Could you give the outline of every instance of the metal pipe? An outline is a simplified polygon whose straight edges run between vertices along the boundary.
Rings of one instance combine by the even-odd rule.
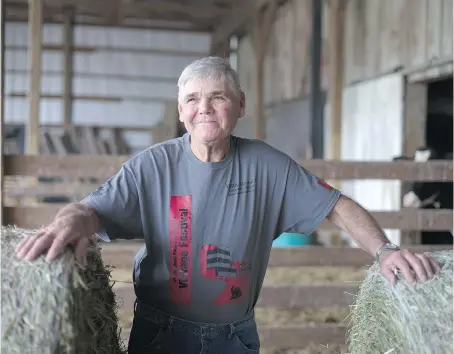
[[[311,55],[311,71],[310,94],[310,111],[312,119],[311,130],[311,141],[313,158],[324,158],[324,142],[323,137],[324,133],[323,114],[323,103],[321,85],[321,61],[322,39],[322,12],[323,7],[322,0],[312,0],[312,22]]]

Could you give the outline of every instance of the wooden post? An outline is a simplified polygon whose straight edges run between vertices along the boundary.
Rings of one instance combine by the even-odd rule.
[[[224,58],[229,58],[231,53],[230,42],[230,37],[228,37],[222,44],[222,45],[217,48],[212,45],[215,43],[212,43],[210,50],[210,55],[214,56],[218,56]]]
[[[5,37],[5,0],[0,0],[0,154],[2,163],[0,165],[0,225],[3,226],[4,224],[3,214],[4,204],[3,191],[4,193],[4,165],[3,161],[4,155],[4,78],[5,68],[4,59],[5,45],[4,41]]]
[[[64,81],[63,104],[63,121],[65,128],[72,124],[72,99],[73,55],[73,19],[74,13],[73,8],[69,7],[65,9],[63,29],[63,67]]]
[[[264,140],[266,139],[265,130],[265,114],[264,91],[265,80],[264,77],[264,66],[271,28],[275,20],[278,6],[276,1],[271,1],[269,5],[264,10],[257,13],[255,27],[252,33],[252,40],[255,52],[256,60],[256,104],[255,127],[255,135],[257,139]]]
[[[28,95],[29,107],[28,121],[26,133],[26,154],[35,155],[39,154],[40,147],[39,136],[39,118],[40,104],[41,82],[41,64],[42,30],[42,0],[29,0],[29,46],[28,50],[29,70],[29,91]]]
[[[331,131],[330,158],[336,160],[341,159],[341,138],[342,116],[342,98],[344,82],[344,36],[345,20],[346,0],[332,0],[329,4],[329,30],[330,70],[330,84],[329,91],[330,109]]]
[[[342,119],[342,101],[344,82],[344,49],[345,15],[346,7],[348,0],[332,0],[328,3],[329,9],[329,32],[328,36],[329,40],[329,56],[330,54],[329,67],[330,76],[329,85],[329,92],[331,133],[329,158],[335,160],[341,160],[341,141]],[[340,232],[336,231],[331,233],[330,238],[330,244],[338,245],[342,243]],[[329,182],[334,188],[341,189],[341,182],[336,180]]]

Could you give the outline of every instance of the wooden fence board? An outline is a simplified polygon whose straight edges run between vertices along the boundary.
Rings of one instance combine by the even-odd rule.
[[[423,231],[436,231],[451,230],[453,227],[453,211],[448,209],[431,210],[423,209],[406,208],[398,211],[376,211],[371,213],[381,227],[385,229],[398,229],[406,231],[420,230]],[[337,230],[337,227],[326,219],[319,228],[325,230]]]
[[[358,291],[359,284],[353,284],[351,285],[305,285],[263,286],[258,300],[257,307],[278,308],[284,309],[303,308],[318,308],[336,306],[350,306],[354,300],[354,296]]]
[[[388,229],[415,230],[451,230],[453,226],[453,217],[452,210],[428,210],[411,209],[389,212],[373,212],[371,213],[382,227]],[[51,221],[56,213],[64,205],[56,205],[48,203],[44,203],[37,207],[28,207],[24,206],[18,207],[5,207],[5,220],[9,223],[14,223],[19,227],[33,228],[44,223]],[[328,221],[324,221],[319,229],[329,230],[330,229],[338,229]]]
[[[316,267],[321,266],[344,267],[342,266],[362,267],[371,265],[374,261],[373,257],[361,249],[357,248],[330,247],[316,246],[309,246],[307,247],[285,248],[272,248],[269,263],[269,267],[296,267],[311,266]],[[107,243],[102,242],[101,247],[102,256],[105,263],[120,268],[125,268],[132,269],[133,259],[136,254],[144,245],[143,241],[125,241],[124,240]],[[453,250],[452,246],[446,245],[426,245],[422,246],[404,246],[413,252],[421,252],[443,250]]]
[[[431,161],[420,163],[409,161],[381,162],[363,162],[316,160],[301,161],[301,165],[321,178],[330,180],[343,179],[370,179],[393,180],[418,181],[453,181],[453,162],[447,160]],[[111,156],[107,155],[89,156],[80,155],[66,156],[4,156],[5,175],[23,175],[49,177],[86,177],[107,178],[118,171],[122,163],[128,160],[131,156]]]
[[[33,185],[21,185],[18,183],[13,183],[9,182],[5,185],[4,192],[5,196],[10,197],[33,197],[60,196],[75,197],[73,196],[87,195],[97,189],[100,185],[100,184],[93,183],[37,183]]]
[[[269,260],[269,267],[278,266],[283,267],[320,266],[325,266],[340,267],[344,266],[359,267],[369,266],[373,264],[374,258],[366,252],[358,248],[325,247],[319,246],[310,246],[298,248],[273,248]],[[454,250],[452,245],[425,245],[421,246],[403,246],[414,252],[426,252],[441,250]]]
[[[345,344],[346,338],[346,325],[334,324],[318,324],[314,325],[309,325],[275,326],[259,326],[258,328],[262,348],[277,348],[281,349],[288,348],[304,348],[311,344],[320,345]]]
[[[258,330],[261,343],[261,349],[268,348],[289,349],[304,348],[312,344],[319,345],[340,345],[345,344],[347,329],[346,325],[338,324],[317,324],[315,325],[303,325],[281,326],[258,326]],[[122,330],[122,338],[125,340],[129,339],[130,329],[126,328]]]

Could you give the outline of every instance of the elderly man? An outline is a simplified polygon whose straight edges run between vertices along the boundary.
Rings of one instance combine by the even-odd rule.
[[[68,205],[57,215],[51,224],[18,246],[17,255],[31,261],[45,252],[49,261],[55,259],[66,245],[73,245],[78,259],[82,260],[91,236],[96,233],[104,239],[143,238],[146,245],[136,256],[133,274],[136,297],[134,320],[129,342],[129,354],[150,353],[224,353],[229,354],[258,353],[260,345],[253,311],[262,285],[273,240],[283,232],[312,233],[326,217],[350,235],[366,251],[379,259],[382,275],[395,284],[397,268],[411,281],[426,281],[439,271],[439,265],[430,257],[400,249],[390,243],[370,214],[357,204],[300,166],[288,156],[261,141],[238,138],[232,135],[237,122],[245,113],[245,96],[240,86],[238,76],[226,60],[216,57],[207,57],[194,62],[185,68],[178,82],[178,99],[179,117],[188,131],[183,137],[152,146],[126,162],[117,174],[79,203]]]

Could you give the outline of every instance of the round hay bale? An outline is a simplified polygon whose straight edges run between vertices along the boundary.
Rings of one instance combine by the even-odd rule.
[[[374,263],[368,271],[351,308],[349,328],[347,337],[350,354],[449,354],[453,354],[453,251],[440,251],[430,253],[439,263],[442,267],[441,273],[430,280],[422,283],[411,284],[398,272],[399,279],[395,287],[380,275],[378,263]]]
[[[18,242],[33,231],[10,227],[2,227],[1,238],[1,284],[2,288],[1,305],[2,332],[1,343],[1,353],[6,354],[20,353],[25,354],[116,354],[125,353],[118,324],[116,299],[110,283],[110,269],[103,264],[100,252],[96,245],[91,245],[87,253],[87,265],[84,270],[77,264],[73,252],[68,249],[63,255],[53,262],[46,262],[44,255],[32,262],[19,259],[14,255],[14,249]]]

